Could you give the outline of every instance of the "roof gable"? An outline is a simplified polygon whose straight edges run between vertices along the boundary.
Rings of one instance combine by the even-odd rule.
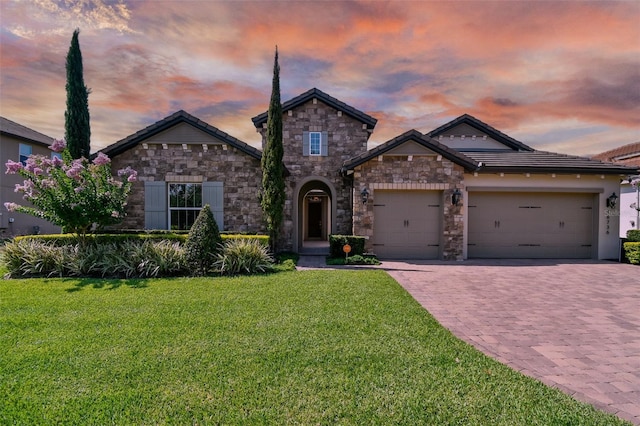
[[[25,141],[39,143],[48,146],[52,144],[55,138],[50,137],[3,117],[0,117],[0,133],[20,139]]]
[[[189,136],[198,143],[206,143],[212,137],[223,143],[234,147],[257,159],[261,159],[262,153],[257,149],[204,122],[182,110],[177,112],[99,151],[109,156],[115,156],[134,147],[140,143],[150,141],[157,143],[175,142],[177,139],[171,139],[168,135]]]
[[[314,88],[298,96],[283,103],[282,108],[283,113],[293,109],[315,98],[339,111],[361,122],[366,125],[368,129],[373,130],[377,122],[376,119],[361,111],[356,109],[316,88]],[[268,111],[251,118],[256,128],[261,128],[263,124],[267,122],[268,115]]]
[[[451,148],[457,149],[461,151],[482,151],[489,150],[493,151],[497,150],[534,151],[532,148],[516,140],[487,124],[468,114],[465,114],[437,128],[426,134],[429,137],[437,139]],[[447,144],[447,137],[454,136],[455,143]],[[459,142],[467,137],[471,138],[471,142]],[[456,140],[456,136],[461,139]],[[474,134],[477,137],[473,139]]]
[[[372,159],[384,154],[403,153],[402,155],[407,155],[404,151],[402,146],[406,144],[409,150],[414,150],[418,147],[422,147],[424,153],[428,154],[439,155],[463,167],[467,170],[473,171],[478,168],[478,163],[465,155],[446,146],[433,139],[427,137],[416,130],[410,130],[366,152],[347,161],[343,164],[342,171],[344,173]]]

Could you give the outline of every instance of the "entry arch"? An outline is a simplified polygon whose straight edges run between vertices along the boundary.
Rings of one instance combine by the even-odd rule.
[[[304,238],[306,234],[303,226],[308,222],[308,204],[304,199],[309,195],[318,194],[322,193],[326,194],[326,207],[328,223],[326,229],[322,238],[328,238],[328,235],[336,233],[336,228],[337,209],[336,202],[337,194],[334,185],[326,178],[319,176],[308,176],[298,182],[294,189],[293,218],[293,239],[295,251],[300,252],[303,248]]]

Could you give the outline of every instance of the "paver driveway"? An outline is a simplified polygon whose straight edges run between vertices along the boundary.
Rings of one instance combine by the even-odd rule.
[[[515,369],[568,393],[581,400],[640,425],[640,267],[612,262],[580,261],[548,261],[498,260],[494,261],[436,262],[383,262],[382,266],[394,278],[445,327],[486,354]]]

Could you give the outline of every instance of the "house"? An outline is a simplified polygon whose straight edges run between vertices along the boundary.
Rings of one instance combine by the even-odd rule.
[[[471,116],[464,115],[428,133],[411,130],[369,150],[367,146],[378,120],[315,88],[283,103],[283,162],[287,172],[284,220],[278,247],[302,253],[314,242],[326,241],[330,234],[354,234],[368,237],[367,249],[384,258],[405,258],[457,260],[486,257],[545,258],[618,258],[618,222],[607,202],[619,188],[619,178],[638,169],[579,157],[538,151]],[[125,228],[187,229],[194,220],[201,205],[211,204],[220,229],[230,231],[265,231],[259,202],[262,152],[185,112],[180,111],[102,150],[111,157],[115,169],[131,166],[137,170],[140,181],[133,186]],[[251,118],[265,144],[267,112]]]
[[[619,234],[621,238],[626,238],[627,230],[640,229],[640,185],[631,185],[632,180],[640,179],[640,175],[634,176],[629,176],[622,180],[620,188],[619,212],[620,216],[619,220],[620,224]],[[595,155],[592,158],[597,160],[636,167],[640,168],[640,142],[629,144]]]
[[[25,162],[27,157],[32,154],[38,154],[46,156],[50,156],[54,154],[49,148],[54,139],[3,117],[0,117],[0,161],[3,167],[9,160]],[[8,212],[3,206],[0,215],[0,236],[7,237],[18,235],[45,233],[60,233],[60,228],[47,221],[26,214],[15,212]],[[6,201],[20,204],[26,203],[22,195],[14,192],[16,184],[22,184],[24,179],[19,175],[8,175],[0,172],[0,191],[1,203],[2,207]]]

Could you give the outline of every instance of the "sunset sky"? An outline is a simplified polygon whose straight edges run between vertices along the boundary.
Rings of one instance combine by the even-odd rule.
[[[370,148],[413,128],[425,133],[466,112],[534,148],[576,155],[590,155],[640,140],[640,1],[388,1],[319,1],[0,0],[0,115],[52,137],[64,136],[65,84],[65,60],[74,28],[80,28],[80,45],[83,56],[85,84],[92,90],[89,97],[93,152],[111,144],[181,109],[256,147],[261,141],[250,119],[268,109],[275,45],[280,53],[282,100],[287,100],[315,87],[378,119]]]

